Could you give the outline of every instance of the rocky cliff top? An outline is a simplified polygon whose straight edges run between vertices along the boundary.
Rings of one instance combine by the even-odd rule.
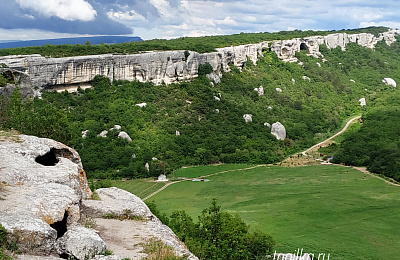
[[[99,255],[104,254],[108,245],[102,240],[96,230],[81,226],[82,216],[101,217],[106,214],[119,215],[127,211],[141,219],[143,228],[136,232],[139,237],[143,237],[142,241],[150,237],[158,238],[175,249],[177,255],[187,254],[190,259],[197,259],[174,234],[171,230],[160,222],[140,199],[131,193],[115,188],[97,190],[101,200],[90,200],[91,193],[78,153],[71,148],[53,140],[31,136],[12,134],[0,131],[0,224],[9,232],[9,237],[16,240],[23,255],[20,259],[34,259],[33,254],[41,259],[57,259],[71,257],[78,259],[121,259],[116,256],[104,258]],[[131,259],[141,259],[146,254],[141,254]]]
[[[89,82],[97,75],[105,76],[111,79],[122,80],[135,80],[143,82],[150,81],[156,84],[168,84],[192,79],[198,76],[198,66],[207,62],[212,65],[214,73],[212,77],[216,82],[220,79],[214,76],[221,75],[221,71],[228,71],[231,64],[241,69],[249,58],[254,64],[266,49],[276,53],[279,58],[285,61],[296,61],[295,53],[305,49],[310,56],[320,57],[319,46],[323,44],[330,48],[341,47],[344,51],[348,43],[355,43],[368,48],[374,49],[377,42],[384,40],[389,45],[396,41],[395,36],[400,35],[400,30],[389,30],[376,37],[372,34],[366,33],[353,34],[339,33],[322,36],[315,36],[286,40],[266,42],[221,48],[216,49],[216,52],[202,54],[191,51],[173,51],[153,52],[129,55],[114,55],[110,54],[59,58],[48,58],[37,55],[19,55],[0,57],[0,62],[5,64],[14,71],[15,79],[19,83],[20,87],[26,95],[38,95],[32,91],[36,86],[40,89],[53,88],[62,88],[66,86],[84,84]],[[11,92],[5,88],[0,88],[0,94]]]

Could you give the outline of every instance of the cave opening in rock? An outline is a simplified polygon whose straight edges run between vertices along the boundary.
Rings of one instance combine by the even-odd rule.
[[[66,211],[62,220],[49,225],[57,231],[57,239],[61,237],[66,233],[67,229],[67,224],[68,212]]]
[[[300,50],[306,50],[308,53],[308,48],[306,44],[305,43],[301,43],[300,48]]]
[[[55,149],[53,148],[51,148],[49,152],[41,156],[39,156],[34,160],[38,163],[45,166],[55,166],[59,161],[56,156]]]

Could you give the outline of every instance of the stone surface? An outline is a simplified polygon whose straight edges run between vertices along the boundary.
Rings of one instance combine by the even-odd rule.
[[[271,128],[271,125],[267,122],[265,122],[264,125],[265,126],[269,128]]]
[[[253,90],[257,91],[259,96],[265,95],[264,94],[264,89],[261,85],[259,88],[256,88]]]
[[[82,201],[82,206],[81,208],[83,213],[89,215],[96,217],[101,217],[107,214],[123,215],[128,209],[133,215],[147,219],[153,217],[153,215],[144,202],[140,198],[135,195],[124,190],[113,187],[111,188],[105,188],[97,189],[96,191],[99,196],[101,200],[86,200]]]
[[[106,244],[94,230],[79,226],[74,226],[67,231],[62,237],[58,239],[56,245],[56,250],[59,255],[65,254],[76,258],[79,260],[83,260],[90,259],[96,255],[104,254],[106,250]]]
[[[282,92],[282,90],[283,89],[279,88],[274,89],[278,92]]]
[[[2,200],[0,204],[0,222],[12,236],[18,240],[18,244],[22,253],[49,255],[53,252],[58,233],[53,224],[58,223],[64,223],[65,227],[77,222],[80,217],[79,205],[82,199],[90,196],[91,194],[81,162],[80,158],[76,151],[58,142],[49,139],[20,135],[21,142],[15,142],[7,140],[0,142],[0,180],[4,185],[0,191]]]
[[[140,103],[138,104],[135,105],[138,106],[141,108],[148,106],[147,105],[147,103]]]
[[[121,131],[118,135],[118,137],[126,140],[129,142],[133,141],[132,140],[131,138],[125,131]]]
[[[279,122],[276,122],[272,124],[271,129],[271,134],[275,136],[278,140],[284,140],[286,137],[286,130],[284,126]]]
[[[252,122],[252,115],[250,114],[244,114],[243,117],[246,123]]]
[[[361,100],[360,98],[358,102],[360,102],[361,107],[367,106],[366,105],[366,99],[365,98],[361,98]]]
[[[302,76],[302,79],[305,80],[309,81],[310,83],[311,79],[307,76]]]
[[[393,86],[395,88],[397,85],[395,81],[391,78],[385,78],[381,81],[384,83],[389,86]]]

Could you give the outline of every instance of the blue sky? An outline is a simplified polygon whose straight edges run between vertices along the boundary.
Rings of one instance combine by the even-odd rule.
[[[303,30],[338,30],[381,25],[393,28],[400,28],[400,1],[396,0],[334,0],[250,0],[232,1],[220,0],[216,1],[202,0],[197,1],[187,0],[0,0],[0,41],[9,40],[24,40],[96,35],[131,35],[138,36],[144,39],[163,38],[175,38],[185,36],[196,36],[230,34],[244,32],[271,32],[296,29]]]

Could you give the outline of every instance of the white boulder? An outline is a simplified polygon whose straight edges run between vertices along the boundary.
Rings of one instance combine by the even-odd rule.
[[[118,137],[126,140],[129,142],[133,141],[132,140],[131,138],[125,131],[121,131],[118,135]]]
[[[311,79],[307,76],[302,76],[303,81],[304,80],[308,80],[310,83]]]
[[[266,123],[265,121],[264,126],[268,126],[266,127],[271,128],[271,126],[267,121]]]
[[[257,91],[259,95],[260,96],[264,95],[264,90],[262,86],[258,87],[260,88],[255,88],[254,91]]]
[[[95,255],[104,254],[106,250],[106,244],[94,230],[79,226],[75,226],[68,230],[62,237],[57,240],[57,251],[59,255],[64,254],[75,258],[79,260],[83,260],[90,259]]]
[[[277,123],[273,123],[271,127],[271,134],[275,136],[278,140],[284,140],[286,137],[286,130],[284,126],[279,122],[275,122]]]
[[[135,105],[138,106],[141,108],[143,108],[147,106],[147,103],[139,103]]]
[[[250,114],[244,114],[243,117],[246,123],[252,122],[252,115]]]
[[[86,138],[87,136],[87,134],[89,130],[86,130],[81,132],[82,138]]]
[[[216,101],[220,101],[220,98],[216,96],[214,96],[214,98]]]
[[[381,81],[384,83],[389,86],[393,86],[395,89],[397,85],[395,81],[391,78],[385,78]]]
[[[99,137],[103,137],[103,138],[107,137],[108,131],[107,130],[103,130],[100,134],[98,134]]]
[[[278,92],[282,92],[282,90],[283,89],[279,88],[274,89]]]
[[[361,100],[360,98],[358,102],[360,102],[361,107],[367,106],[366,105],[366,99],[365,98],[361,98]]]

